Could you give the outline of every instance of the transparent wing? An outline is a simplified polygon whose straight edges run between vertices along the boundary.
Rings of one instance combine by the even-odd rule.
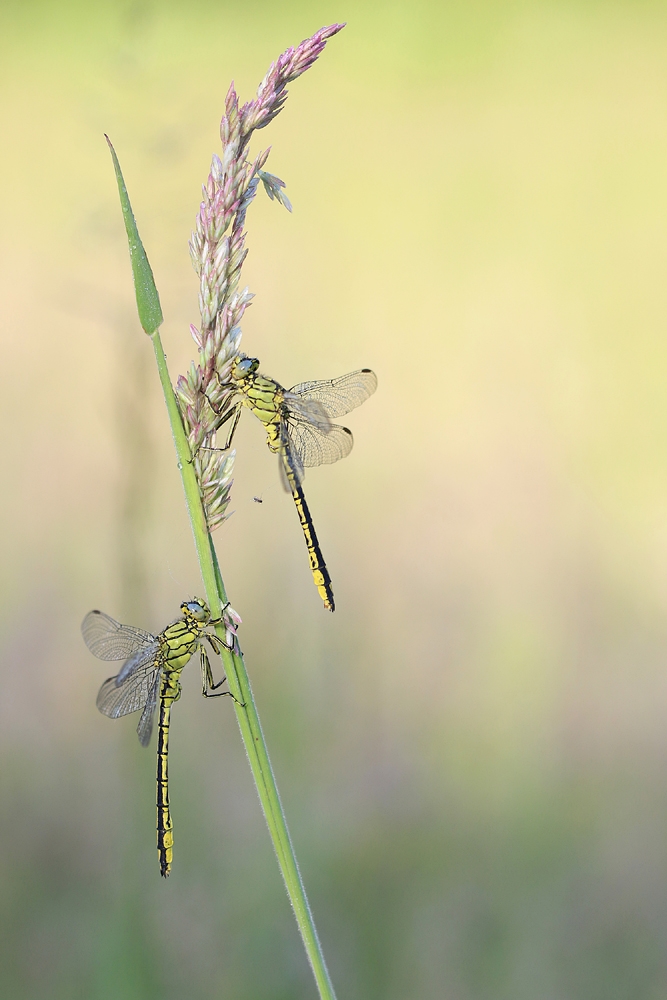
[[[288,456],[297,476],[300,468],[300,481],[303,477],[303,468],[314,467],[324,464],[332,464],[349,455],[353,445],[353,436],[348,428],[335,424],[330,424],[328,431],[323,431],[313,424],[300,420],[293,419],[290,415],[284,423],[288,444]]]
[[[99,610],[93,610],[86,615],[82,624],[82,632],[85,643],[92,653],[102,660],[118,660],[127,658],[134,653],[155,643],[155,636],[141,629],[121,624]]]
[[[292,489],[288,477],[287,470],[291,471],[300,486],[304,476],[304,467],[297,450],[290,440],[287,421],[283,420],[280,427],[281,447],[279,455],[279,467],[282,486],[288,494]]]
[[[134,663],[132,672],[122,677],[121,674],[108,678],[101,687],[97,697],[97,707],[102,713],[111,718],[118,718],[145,708],[157,679],[159,679],[160,668],[157,656],[159,648],[157,642],[152,647],[145,650],[141,659],[137,658]]]
[[[377,377],[370,369],[362,369],[332,380],[313,381],[300,383],[292,387],[289,393],[299,397],[304,401],[316,401],[328,417],[335,418],[342,416],[360,405],[374,393],[377,387]],[[286,403],[290,406],[289,398],[286,393]]]
[[[123,665],[117,676],[116,681],[117,687],[122,684],[135,672],[142,669],[153,659],[157,652],[158,646],[158,641],[156,638],[151,644],[136,651]]]
[[[157,671],[153,683],[149,691],[149,695],[137,728],[137,733],[142,746],[147,747],[150,741],[152,732],[154,715],[157,703],[161,675],[161,671]]]
[[[315,426],[320,430],[327,433],[331,426],[331,421],[322,403],[315,399],[305,399],[291,392],[284,391],[283,401],[288,414],[293,420],[306,422]]]

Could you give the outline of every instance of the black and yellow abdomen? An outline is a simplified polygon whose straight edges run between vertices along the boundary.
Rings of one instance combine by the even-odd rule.
[[[161,875],[165,877],[169,876],[173,859],[173,823],[170,809],[168,783],[168,749],[171,705],[181,697],[180,676],[183,669],[200,645],[204,624],[192,619],[184,618],[170,625],[160,636],[160,654],[162,661],[162,676],[160,684],[157,759],[157,843]]]
[[[326,609],[335,611],[335,604],[332,583],[319,544],[310,512],[308,508],[303,490],[290,467],[289,462],[283,457],[285,476],[290,488],[295,504],[306,542],[309,558],[310,567],[316,587]]]

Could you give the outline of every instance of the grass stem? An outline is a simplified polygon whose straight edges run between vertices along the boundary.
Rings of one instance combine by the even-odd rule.
[[[335,996],[300,873],[286,822],[242,653],[225,648],[221,653],[229,688],[236,700],[234,705],[241,734],[275,852],[304,945],[322,1000],[335,1000]],[[158,329],[151,336],[175,445],[189,515],[207,600],[213,617],[218,618],[228,599],[212,539],[208,530],[189,446],[168,371]],[[215,627],[221,639],[225,639],[224,625]]]

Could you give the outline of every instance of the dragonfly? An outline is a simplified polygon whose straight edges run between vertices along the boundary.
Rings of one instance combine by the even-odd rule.
[[[348,455],[353,447],[353,434],[348,428],[331,422],[333,418],[343,416],[360,405],[374,393],[377,387],[377,376],[369,369],[362,369],[335,379],[303,382],[287,390],[276,381],[259,372],[259,360],[240,353],[234,360],[231,370],[231,381],[242,398],[223,415],[217,429],[231,419],[231,424],[223,451],[230,447],[243,405],[249,408],[262,423],[266,431],[269,450],[278,455],[281,480],[286,491],[292,494],[304,535],[314,582],[326,609],[334,612],[335,604],[332,583],[319,544],[302,486],[305,468],[334,463]]]
[[[214,620],[205,601],[195,597],[180,604],[181,615],[156,636],[137,627],[121,624],[102,611],[91,610],[82,623],[83,638],[90,651],[101,660],[126,660],[119,672],[103,682],[97,697],[97,707],[106,717],[117,718],[142,710],[137,732],[141,746],[147,747],[150,741],[156,709],[159,703],[157,750],[157,844],[161,875],[168,877],[173,859],[173,825],[169,802],[168,775],[168,745],[171,707],[181,694],[180,678],[182,671],[193,655],[199,650],[202,681],[202,693],[205,697],[234,696],[228,691],[219,691],[226,678],[214,683],[210,661],[204,645],[204,639],[218,656],[223,648],[237,649],[235,631],[241,618],[226,604],[220,618]],[[227,643],[207,629],[218,624],[225,624]]]

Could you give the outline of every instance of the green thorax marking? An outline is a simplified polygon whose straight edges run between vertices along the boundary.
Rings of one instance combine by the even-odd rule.
[[[189,615],[188,618],[181,619],[166,628],[159,637],[160,647],[160,657],[162,661],[163,673],[160,695],[162,700],[176,701],[180,696],[180,674],[201,643],[201,634],[205,626],[204,622],[198,622]]]
[[[164,660],[164,668],[166,672],[181,671],[198,647],[203,626],[202,624],[183,620],[179,620],[166,628],[160,637],[160,645]]]
[[[283,387],[274,380],[258,374],[253,374],[237,383],[238,390],[244,396],[243,403],[249,407],[262,422],[266,424],[280,420],[280,405],[283,399],[284,391]]]
[[[270,450],[277,451],[279,447],[279,430],[282,417],[282,409],[284,394],[284,388],[274,380],[259,374],[252,374],[237,382],[238,391],[243,395],[243,402],[263,424],[267,432],[267,440]]]

